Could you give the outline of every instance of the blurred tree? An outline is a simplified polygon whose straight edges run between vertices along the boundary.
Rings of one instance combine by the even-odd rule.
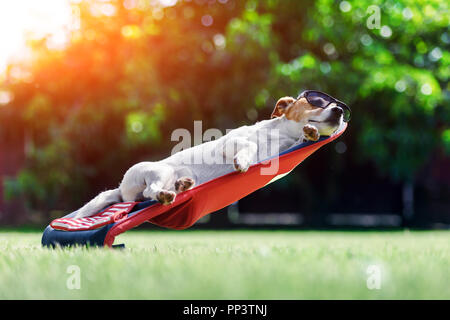
[[[306,10],[308,21],[297,37],[285,42],[285,46],[291,46],[291,52],[299,51],[298,55],[285,63],[278,63],[275,87],[293,91],[297,88],[310,87],[313,82],[315,88],[328,92],[349,103],[353,107],[354,115],[349,135],[357,139],[354,155],[364,161],[373,162],[381,174],[388,174],[392,180],[404,182],[404,214],[412,214],[412,185],[419,169],[429,160],[432,154],[447,144],[445,137],[448,128],[450,112],[448,101],[449,51],[448,16],[448,3],[439,1],[360,1],[356,2],[320,0]],[[277,13],[277,18],[287,21],[293,20],[291,16],[302,9],[288,2],[282,3],[289,8],[284,18]],[[379,26],[371,24],[372,14],[379,12]]]

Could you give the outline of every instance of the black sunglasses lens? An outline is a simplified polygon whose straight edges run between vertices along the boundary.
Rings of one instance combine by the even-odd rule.
[[[318,92],[309,92],[306,96],[308,102],[312,105],[318,107],[324,108],[331,102],[328,97]]]

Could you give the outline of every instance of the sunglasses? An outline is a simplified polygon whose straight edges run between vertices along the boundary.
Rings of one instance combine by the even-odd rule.
[[[312,90],[306,90],[299,95],[297,99],[304,97],[308,103],[316,107],[325,108],[329,106],[330,104],[334,103],[344,111],[343,115],[343,119],[345,122],[349,122],[351,117],[351,109],[344,103],[323,92]]]

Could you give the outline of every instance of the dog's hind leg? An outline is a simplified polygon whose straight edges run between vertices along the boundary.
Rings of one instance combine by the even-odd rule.
[[[150,171],[144,172],[144,179],[146,186],[142,193],[144,197],[156,200],[165,205],[171,204],[175,200],[176,194],[175,192],[170,190],[174,184],[175,178],[175,170],[171,166],[167,165],[161,165]]]
[[[153,182],[150,180],[146,180],[147,187],[143,192],[143,196],[146,198],[157,200],[161,203],[165,205],[171,204],[175,199],[176,195],[176,193],[175,192],[163,189],[163,183],[159,182]]]
[[[175,192],[171,191],[176,180],[175,171],[171,165],[151,162],[141,162],[130,168],[125,174],[120,187],[121,193],[124,201],[137,201],[143,198],[157,200],[164,204],[171,204],[175,198]]]

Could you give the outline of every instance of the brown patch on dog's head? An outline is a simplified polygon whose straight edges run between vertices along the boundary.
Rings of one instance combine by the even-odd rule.
[[[283,97],[278,100],[273,111],[271,115],[271,118],[281,117],[285,113],[287,109],[295,100],[294,98],[290,97]]]
[[[284,114],[288,120],[292,120],[297,122],[301,122],[309,116],[313,116],[323,111],[323,109],[315,107],[308,103],[305,98],[301,98],[297,100],[291,97],[284,97],[279,99],[272,113],[271,118],[280,117]]]

